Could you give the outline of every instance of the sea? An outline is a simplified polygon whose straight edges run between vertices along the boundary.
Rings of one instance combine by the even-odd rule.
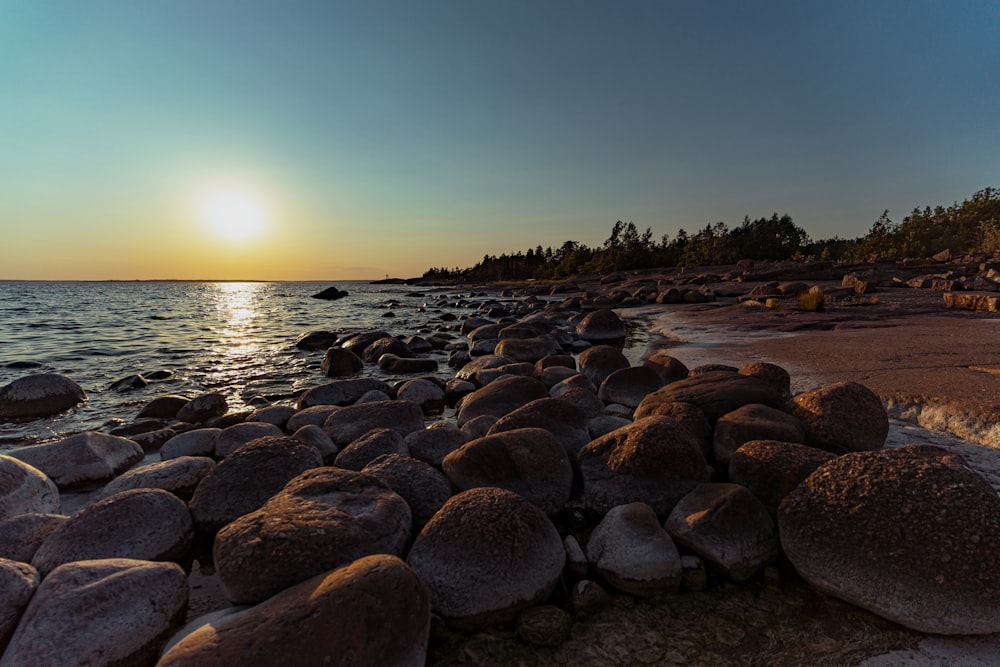
[[[0,421],[0,449],[50,440],[86,430],[102,430],[132,420],[144,405],[157,396],[176,394],[192,397],[208,392],[224,393],[232,412],[273,404],[293,404],[297,395],[309,387],[330,381],[320,370],[324,352],[299,350],[294,343],[300,334],[313,330],[329,330],[341,336],[382,328],[392,335],[428,334],[457,328],[456,321],[445,322],[447,312],[461,318],[474,314],[485,302],[501,299],[495,294],[450,288],[352,282],[231,282],[171,281],[92,282],[0,281],[0,386],[31,373],[60,373],[82,385],[90,400],[60,415],[16,423]],[[130,376],[160,377],[142,388],[116,391],[110,385]],[[333,301],[317,299],[311,296],[332,285],[348,293],[348,297]],[[445,379],[454,376],[445,352],[438,352],[439,372]],[[385,378],[372,363],[361,373]]]

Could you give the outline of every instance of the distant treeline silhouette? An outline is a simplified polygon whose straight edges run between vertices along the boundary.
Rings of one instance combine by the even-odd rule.
[[[481,261],[469,268],[433,268],[424,273],[423,279],[493,281],[537,279],[561,279],[583,272],[607,273],[614,271],[679,266],[701,266],[734,264],[740,260],[781,260],[811,256],[832,259],[864,260],[876,256],[883,258],[929,257],[945,249],[961,252],[1000,250],[1000,190],[988,186],[962,202],[947,206],[916,208],[898,224],[892,221],[887,210],[875,221],[867,234],[855,239],[833,238],[816,242],[786,214],[751,220],[746,216],[741,224],[731,229],[723,222],[708,224],[692,236],[681,228],[673,239],[665,234],[656,242],[649,227],[640,233],[634,222],[615,222],[608,237],[600,247],[593,248],[569,239],[556,249],[537,247],[509,254],[485,255]]]

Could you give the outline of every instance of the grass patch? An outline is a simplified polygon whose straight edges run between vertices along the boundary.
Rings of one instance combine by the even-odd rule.
[[[802,310],[813,312],[818,312],[824,309],[825,294],[821,291],[817,291],[813,292],[808,292],[799,295],[799,303]]]

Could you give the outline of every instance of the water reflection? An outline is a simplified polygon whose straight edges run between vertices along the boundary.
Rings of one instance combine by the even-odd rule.
[[[216,291],[214,302],[218,316],[218,327],[215,331],[216,344],[211,349],[213,365],[209,372],[210,381],[214,385],[229,385],[240,379],[247,367],[252,365],[262,351],[259,322],[264,283],[227,282],[211,284]]]

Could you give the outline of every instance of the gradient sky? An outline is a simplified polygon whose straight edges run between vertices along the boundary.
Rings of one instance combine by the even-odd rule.
[[[430,266],[470,266],[483,256],[572,240],[599,246],[619,218],[660,235],[785,211],[814,238],[862,236],[885,208],[897,222],[915,206],[949,204],[1000,182],[1000,6],[995,0],[943,2],[848,2],[484,1],[0,0],[0,279],[137,279],[174,278],[344,280],[419,275]],[[224,187],[242,192],[268,210],[267,228],[256,237],[235,243],[213,233],[199,215],[204,198]]]

